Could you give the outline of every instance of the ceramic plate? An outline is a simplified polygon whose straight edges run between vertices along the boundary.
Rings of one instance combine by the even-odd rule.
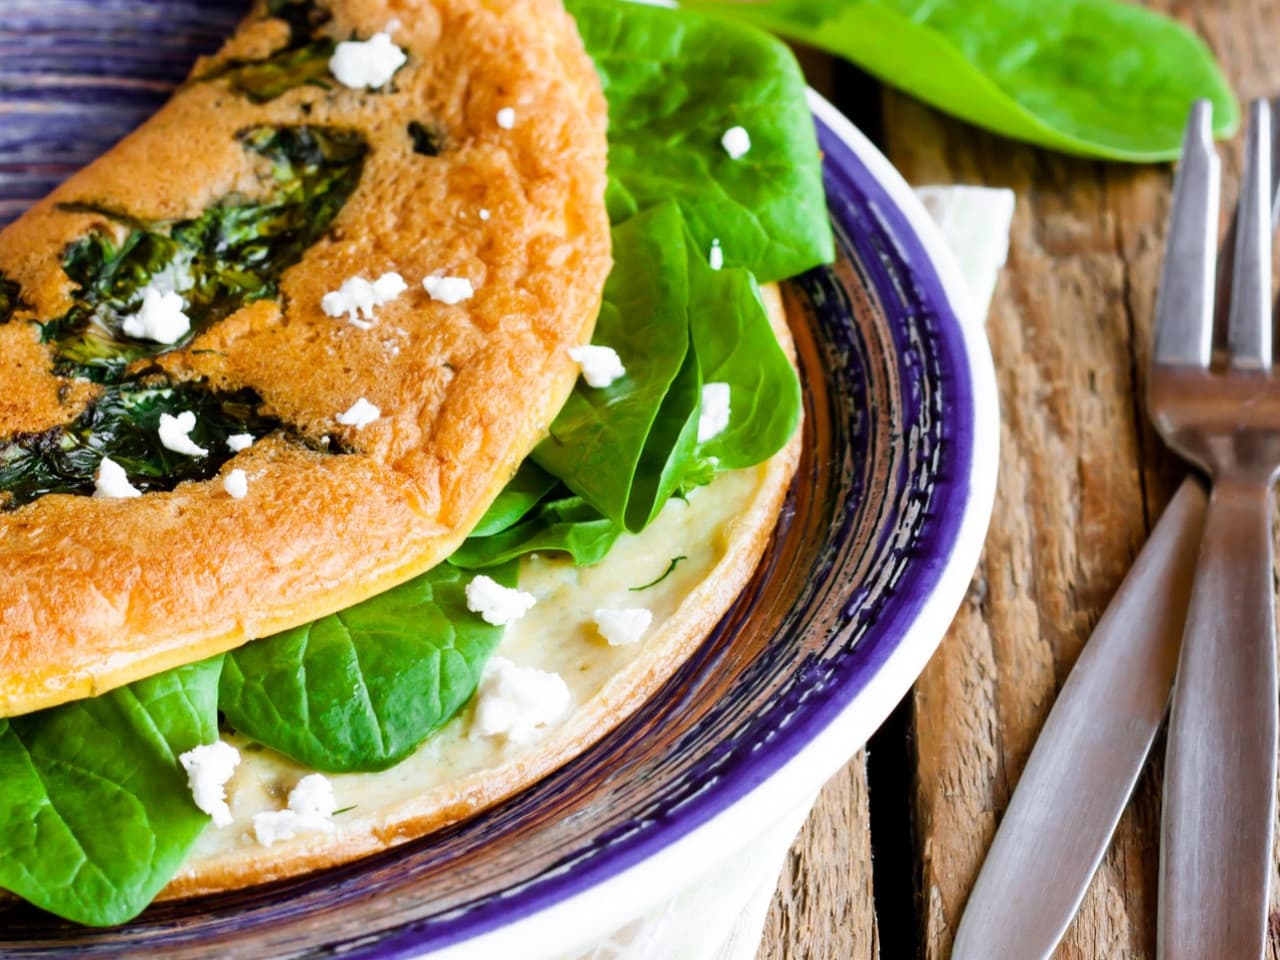
[[[365,861],[272,887],[156,907],[118,931],[77,930],[22,907],[0,913],[0,954],[36,958],[72,948],[82,958],[148,950],[164,956],[540,957],[607,934],[666,897],[811,797],[885,718],[932,654],[965,592],[984,537],[994,490],[998,420],[990,355],[950,255],[910,191],[882,156],[827,103],[813,96],[839,261],[790,283],[787,290],[806,390],[805,453],[774,541],[748,590],[700,650],[651,702],[587,753],[517,797],[466,823]],[[11,216],[154,109],[194,57],[231,30],[244,4],[186,0],[5,0],[5,31],[0,33],[0,217]]]

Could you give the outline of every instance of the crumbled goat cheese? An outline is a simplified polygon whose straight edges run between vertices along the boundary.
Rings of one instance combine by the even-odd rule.
[[[517,589],[504,587],[486,575],[480,575],[473,578],[465,589],[468,610],[479,615],[488,623],[495,626],[506,626],[524,616],[536,604],[536,598],[532,595]]]
[[[291,839],[296,835],[298,815],[289,809],[284,810],[259,812],[253,815],[253,824],[256,841],[263,846],[270,846],[279,841]]]
[[[309,774],[301,779],[289,794],[287,809],[257,813],[253,818],[255,836],[260,845],[269,846],[277,841],[291,839],[299,832],[314,831],[332,832],[335,828],[333,816],[337,806],[331,782],[321,774]]]
[[[380,409],[362,396],[345,412],[337,415],[336,419],[339,424],[352,427],[356,429],[361,429],[378,420],[381,415]]]
[[[137,311],[123,320],[122,329],[127,336],[137,339],[143,339],[165,344],[174,344],[190,331],[190,319],[184,312],[185,304],[181,295],[175,292],[163,292],[150,284],[144,291],[142,303]]]
[[[583,378],[590,387],[597,388],[606,388],[625,375],[626,371],[617,352],[612,347],[592,345],[569,348],[569,356],[580,365]]]
[[[312,818],[331,820],[337,807],[332,783],[322,774],[310,774],[305,776],[295,785],[288,798],[288,808],[303,818]]]
[[[191,271],[193,255],[184,251],[176,254],[174,259],[152,275],[145,289],[151,289],[160,294],[181,293],[190,289],[195,281]]]
[[[596,609],[592,614],[598,631],[610,646],[619,646],[630,645],[638,642],[651,625],[653,618],[652,612],[645,608],[626,608],[622,609]]]
[[[247,495],[248,485],[246,472],[242,469],[232,469],[224,478],[223,483],[224,489],[231,498],[238,500],[242,499]]]
[[[406,53],[393,43],[388,32],[379,32],[366,41],[343,41],[338,43],[329,62],[329,69],[337,80],[345,86],[356,89],[384,87],[407,61]]]
[[[701,408],[698,430],[698,442],[703,443],[719,435],[728,427],[730,419],[730,385],[723,382],[715,382],[702,385]]]
[[[506,107],[499,110],[496,117],[496,121],[499,127],[506,130],[512,130],[516,122],[516,113],[514,109],[510,107]]]
[[[751,139],[746,129],[741,126],[735,126],[726,131],[721,141],[723,147],[730,158],[736,160],[746,155],[751,149]]]
[[[172,451],[194,457],[204,457],[208,455],[208,450],[199,446],[192,441],[189,436],[196,424],[196,417],[193,411],[184,411],[176,417],[166,413],[160,413],[158,432],[162,446]]]
[[[338,290],[324,294],[321,300],[321,308],[326,315],[335,318],[347,314],[349,322],[364,329],[371,328],[374,315],[374,302],[373,285],[368,281],[359,277],[352,277],[345,281]]]
[[[491,216],[491,210],[483,208],[479,210],[479,218],[483,221],[488,221]]]
[[[399,273],[389,272],[384,274],[372,283],[376,306],[381,306],[394,300],[408,289],[407,283]]]
[[[123,467],[108,457],[104,457],[100,462],[98,471],[95,476],[95,498],[131,498],[141,496],[141,492],[131,484]]]
[[[471,298],[474,294],[474,288],[470,280],[466,278],[436,275],[432,275],[424,279],[423,286],[433,301],[438,301],[450,305],[455,305]]]
[[[375,309],[393,301],[407,290],[407,284],[399,273],[389,272],[372,282],[360,277],[352,277],[345,281],[338,290],[326,294],[322,297],[321,306],[326,315],[336,318],[346,314],[349,322],[362,329],[372,328],[375,317]]]
[[[724,256],[720,240],[714,238],[709,254],[709,264],[711,269],[715,271],[721,271],[724,265]]]
[[[179,756],[179,761],[188,774],[188,784],[195,806],[211,816],[215,826],[220,828],[232,824],[233,818],[225,794],[225,785],[231,778],[241,759],[239,751],[226,742],[220,740],[210,744],[197,746]]]
[[[255,441],[253,434],[244,433],[231,435],[227,438],[226,443],[227,447],[233,452],[240,452],[252,446]]]
[[[471,730],[482,737],[504,736],[511,743],[526,744],[538,739],[549,725],[560,719],[569,709],[572,700],[569,688],[559,674],[519,666],[502,657],[494,657],[486,664],[478,692]]]

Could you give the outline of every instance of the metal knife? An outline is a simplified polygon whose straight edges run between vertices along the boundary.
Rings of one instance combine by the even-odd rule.
[[[1057,699],[1025,767],[966,906],[953,946],[952,960],[1033,960],[1050,957],[1079,907],[1144,766],[1156,734],[1164,718],[1175,673],[1207,500],[1199,480],[1187,479],[1173,498],[1084,648]]]

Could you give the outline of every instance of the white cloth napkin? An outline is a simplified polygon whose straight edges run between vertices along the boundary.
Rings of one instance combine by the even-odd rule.
[[[816,800],[816,794],[740,851],[726,858],[655,909],[638,917],[570,960],[757,960],[763,931],[786,855]],[[956,257],[969,288],[973,316],[986,317],[1000,270],[1006,263],[1015,198],[1011,190],[968,186],[921,186],[915,192],[939,227]]]

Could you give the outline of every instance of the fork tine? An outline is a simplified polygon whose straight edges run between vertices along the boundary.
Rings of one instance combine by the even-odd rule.
[[[1270,104],[1263,98],[1251,103],[1249,129],[1246,142],[1245,172],[1239,201],[1235,259],[1228,327],[1228,349],[1232,368],[1248,370],[1268,370],[1271,365],[1272,348],[1270,303],[1272,239],[1271,212],[1271,121]]]
[[[1207,367],[1211,355],[1214,276],[1220,187],[1219,160],[1212,139],[1212,104],[1205,99],[1193,104],[1185,133],[1179,167],[1175,182],[1172,214],[1156,305],[1155,362],[1160,364]]]

